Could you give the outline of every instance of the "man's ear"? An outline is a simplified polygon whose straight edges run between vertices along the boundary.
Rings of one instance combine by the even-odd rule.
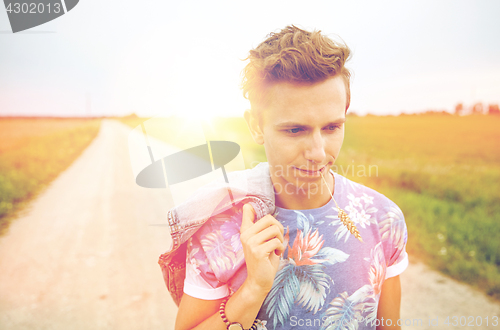
[[[256,118],[251,110],[246,110],[244,114],[244,116],[253,139],[257,144],[262,145],[264,144],[264,139],[263,132],[259,124],[258,118]]]

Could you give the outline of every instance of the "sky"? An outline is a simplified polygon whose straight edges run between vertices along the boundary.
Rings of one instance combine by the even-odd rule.
[[[0,8],[0,116],[119,116],[135,113],[141,116],[170,115],[178,114],[201,117],[220,116],[241,116],[249,106],[240,89],[241,74],[248,51],[264,40],[268,34],[291,24],[310,30],[317,29],[334,38],[341,38],[350,48],[353,56],[346,65],[353,73],[351,84],[351,111],[361,115],[369,113],[381,115],[421,112],[429,110],[452,111],[460,101],[468,108],[478,101],[484,104],[500,103],[500,2],[495,0],[471,1],[456,0],[452,1],[251,1],[81,0],[74,9],[54,20],[26,31],[12,34],[4,6]]]

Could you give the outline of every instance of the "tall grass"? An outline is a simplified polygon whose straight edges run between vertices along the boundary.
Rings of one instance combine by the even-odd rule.
[[[0,233],[4,231],[16,210],[21,208],[23,204],[39,192],[62,171],[68,167],[81,153],[89,144],[98,133],[100,126],[100,120],[94,119],[31,118],[27,119],[17,118],[0,118],[0,229]]]
[[[233,141],[240,145],[246,168],[251,168],[259,162],[266,161],[266,157],[264,152],[264,148],[253,141],[246,124],[245,120],[242,118],[215,118],[206,123],[202,126],[203,134],[207,141],[214,141],[218,140],[225,141]],[[192,129],[192,127],[184,127],[178,124],[176,117],[170,120],[161,120],[158,125],[163,125],[162,129],[151,130],[147,129],[147,134],[164,141],[171,141],[173,136],[177,134],[179,130],[188,129]],[[148,127],[148,120],[154,121],[156,118],[151,119],[132,116],[117,118],[116,119],[133,128],[137,128],[142,122]],[[180,122],[186,121],[181,118]],[[198,136],[201,134],[192,134]]]
[[[418,256],[432,266],[457,279],[476,286],[495,298],[500,300],[500,193],[500,118],[492,116],[473,116],[463,117],[431,115],[423,116],[414,115],[394,117],[348,117],[344,145],[337,163],[341,169],[350,166],[377,166],[379,175],[363,176],[347,171],[346,176],[384,193],[401,207],[405,215],[409,233],[408,250],[411,255]]]

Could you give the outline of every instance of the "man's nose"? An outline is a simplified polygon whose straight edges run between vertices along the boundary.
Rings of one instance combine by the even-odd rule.
[[[326,157],[325,148],[325,142],[320,132],[316,132],[311,135],[305,154],[305,159],[318,163],[322,163]]]

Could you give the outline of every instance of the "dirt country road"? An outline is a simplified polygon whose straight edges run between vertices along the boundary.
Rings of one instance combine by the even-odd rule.
[[[75,329],[173,329],[177,310],[165,287],[157,261],[158,256],[171,245],[166,227],[152,226],[153,223],[164,223],[167,210],[172,206],[166,190],[140,188],[135,185],[128,154],[128,127],[115,121],[105,120],[98,136],[71,167],[59,176],[44,193],[39,196],[22,216],[12,224],[7,234],[0,238],[0,329]],[[428,269],[423,264],[411,264],[402,276],[403,295],[401,316],[406,325],[402,329],[460,329],[472,324],[474,329],[500,329],[500,320],[496,327],[492,325],[492,318],[500,315],[500,304],[491,301],[484,295]],[[460,326],[460,316],[466,317],[466,325]],[[452,326],[453,316],[457,316],[457,326]],[[448,315],[450,326],[444,323]],[[486,327],[486,316],[490,324]]]

